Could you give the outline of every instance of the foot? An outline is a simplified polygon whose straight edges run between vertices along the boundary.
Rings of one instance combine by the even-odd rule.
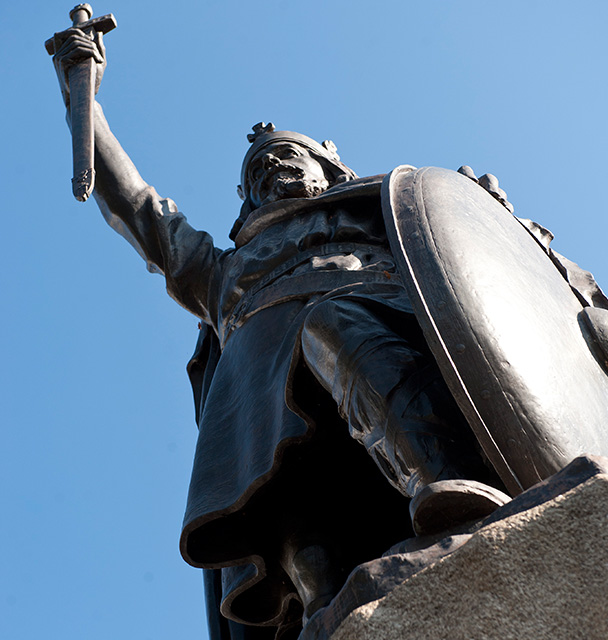
[[[490,486],[476,481],[456,479],[434,482],[422,488],[412,499],[410,503],[410,513],[414,530],[418,536],[438,534],[465,524],[481,520],[512,499],[502,492]]]

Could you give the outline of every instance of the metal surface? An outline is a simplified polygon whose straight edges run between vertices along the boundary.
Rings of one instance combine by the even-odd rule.
[[[390,236],[409,293],[426,338],[452,392],[487,455],[511,493],[518,493],[556,472],[582,452],[607,455],[608,379],[589,345],[593,343],[581,318],[582,306],[540,245],[502,205],[469,179],[455,172],[436,168],[426,168],[415,171],[396,169],[386,178],[383,187],[384,214]]]

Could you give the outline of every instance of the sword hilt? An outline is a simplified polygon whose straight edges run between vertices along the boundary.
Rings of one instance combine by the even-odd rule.
[[[71,10],[69,15],[73,22],[72,27],[76,27],[84,31],[89,31],[93,30],[105,34],[112,30],[118,25],[112,13],[96,18],[92,18],[93,12],[91,5],[85,3],[77,5]],[[45,47],[49,55],[54,55],[59,49],[68,36],[65,31],[55,33],[53,37],[49,39],[45,42]]]

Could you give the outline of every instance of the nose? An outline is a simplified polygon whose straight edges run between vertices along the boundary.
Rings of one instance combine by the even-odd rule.
[[[262,159],[263,170],[267,170],[279,164],[280,160],[277,157],[270,153],[266,153]]]

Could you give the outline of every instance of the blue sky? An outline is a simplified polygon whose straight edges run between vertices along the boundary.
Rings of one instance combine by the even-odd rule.
[[[208,229],[222,248],[240,205],[235,189],[250,127],[261,120],[336,143],[343,160],[362,176],[385,172],[402,163],[458,168],[462,164],[497,175],[519,215],[537,220],[556,233],[555,247],[608,285],[605,153],[608,144],[606,75],[608,6],[603,2],[525,1],[497,2],[313,0],[303,3],[287,0],[212,2],[102,1],[93,4],[96,15],[113,12],[120,26],[106,37],[109,63],[99,97],[112,127],[146,180],[162,194],[173,198],[195,227]],[[206,638],[200,572],[187,566],[179,556],[178,541],[196,434],[185,366],[196,341],[197,321],[165,295],[162,277],[148,274],[139,256],[106,226],[93,201],[80,205],[71,196],[71,146],[53,68],[42,44],[53,32],[68,27],[71,5],[55,0],[32,0],[26,6],[4,1],[0,10],[3,147],[0,174],[3,203],[1,404],[3,432],[0,472],[3,511],[0,532],[0,637],[7,640],[32,640],[36,638],[158,640],[177,637]]]

